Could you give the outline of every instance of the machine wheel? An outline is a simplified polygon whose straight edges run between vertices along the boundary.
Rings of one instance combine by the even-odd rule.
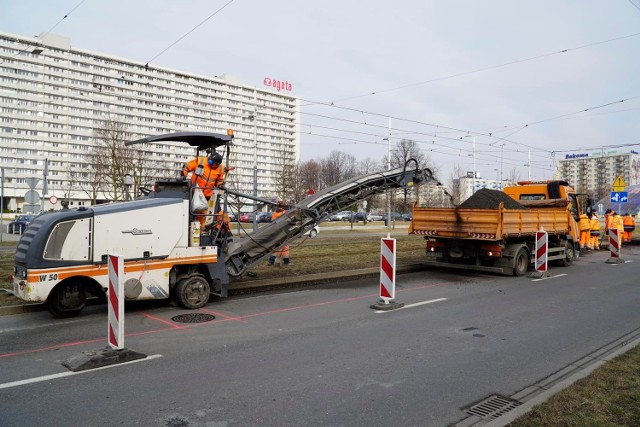
[[[180,280],[176,285],[174,291],[174,296],[177,302],[184,307],[190,309],[195,309],[200,308],[206,305],[209,299],[210,293],[210,286],[206,279],[200,274],[196,274]]]
[[[317,230],[313,229],[311,229],[309,233],[309,237],[311,238],[315,238],[316,237],[318,233]]]
[[[521,276],[525,275],[527,271],[529,266],[529,262],[530,262],[528,253],[524,247],[523,247],[518,250],[514,259],[514,263],[513,274],[516,276]]]
[[[565,258],[559,261],[562,266],[570,266],[575,259],[575,255],[574,246],[572,242],[568,241],[565,244]]]
[[[70,282],[57,285],[51,292],[45,304],[48,311],[56,318],[66,318],[75,316],[79,314],[86,304],[86,294],[83,286]]]

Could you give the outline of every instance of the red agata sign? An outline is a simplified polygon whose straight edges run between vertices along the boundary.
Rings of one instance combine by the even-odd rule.
[[[265,77],[263,81],[264,86],[271,87],[275,89],[279,92],[279,91],[284,90],[290,92],[292,91],[292,85],[290,82],[273,79],[269,77]]]

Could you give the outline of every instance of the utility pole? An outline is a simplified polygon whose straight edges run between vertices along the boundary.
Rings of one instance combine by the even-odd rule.
[[[254,214],[253,223],[253,231],[256,232],[257,230],[258,213],[257,212],[258,207],[257,196],[257,161],[258,157],[257,150],[257,89],[258,88],[254,87],[254,109],[253,113],[254,129],[254,154],[253,177],[253,193],[254,199],[253,204],[254,208],[253,210]]]
[[[387,137],[388,142],[387,165],[387,171],[391,170],[391,157],[390,159],[391,153],[391,119],[389,116],[388,129],[388,139]],[[391,228],[391,191],[387,191],[387,225],[390,230]]]

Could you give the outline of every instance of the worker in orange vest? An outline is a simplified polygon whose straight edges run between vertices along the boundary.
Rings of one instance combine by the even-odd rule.
[[[218,152],[214,152],[206,156],[197,156],[183,166],[182,175],[190,180],[192,188],[200,188],[208,202],[210,200],[214,188],[218,187],[224,183],[225,170],[222,164],[222,157]],[[203,232],[205,228],[206,216],[209,208],[195,211],[198,220]]]
[[[608,233],[611,223],[612,216],[613,212],[610,208],[605,211],[605,231],[604,229],[605,238],[609,237],[608,236]]]
[[[580,249],[589,249],[590,233],[590,221],[586,214],[582,213],[579,217],[580,241]]]
[[[590,225],[590,233],[591,239],[590,243],[591,249],[596,250],[600,250],[600,230],[601,226],[597,215],[594,211],[591,216]]]
[[[611,224],[610,229],[616,229],[617,231],[619,247],[620,248],[622,247],[624,230],[624,225],[622,217],[616,212],[614,211],[612,214]]]
[[[274,251],[274,253],[270,255],[268,262],[268,266],[273,266],[277,259],[282,261],[282,265],[286,266],[290,265],[290,249],[289,245],[284,245],[286,246],[281,247]],[[272,214],[271,221],[275,221],[279,217],[281,216],[287,211],[282,208],[278,207],[274,213]]]
[[[623,239],[624,242],[631,242],[632,238],[633,231],[635,230],[635,221],[633,217],[633,215],[632,217],[628,211],[624,216],[623,219],[624,238]]]

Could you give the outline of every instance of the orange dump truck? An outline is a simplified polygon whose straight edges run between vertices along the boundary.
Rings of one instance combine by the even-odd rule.
[[[414,206],[409,233],[424,236],[426,244],[427,265],[492,272],[520,276],[525,274],[534,261],[536,231],[543,230],[548,233],[548,261],[555,261],[566,266],[573,262],[579,238],[579,233],[576,220],[580,210],[573,190],[565,181],[551,181],[542,183],[523,183],[500,191],[481,189],[457,208],[431,208]]]

